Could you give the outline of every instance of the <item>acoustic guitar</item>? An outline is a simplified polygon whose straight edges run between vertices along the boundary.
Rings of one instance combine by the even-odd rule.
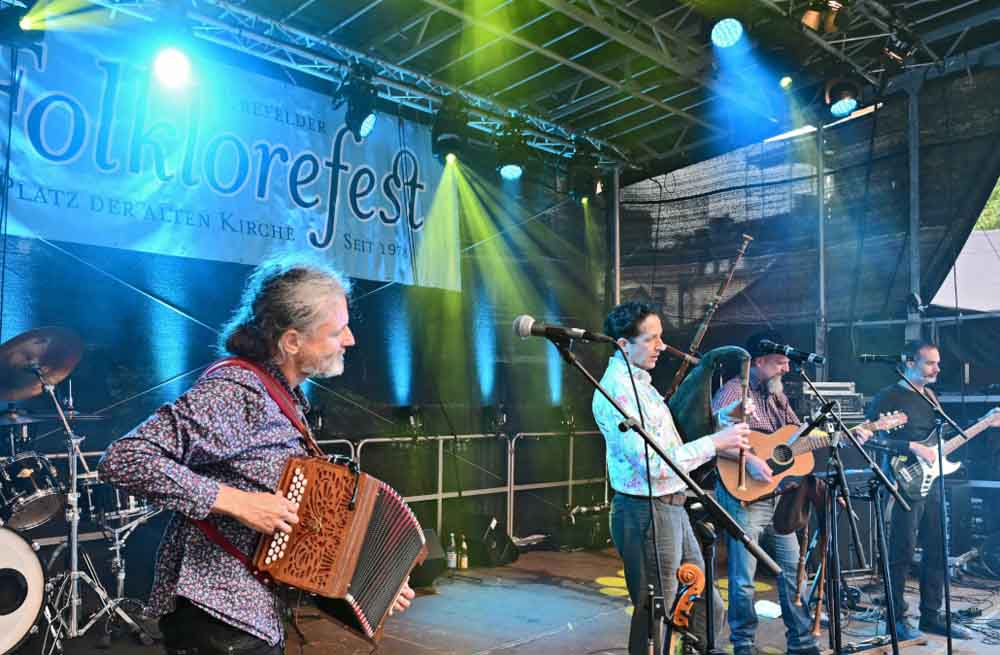
[[[772,469],[772,480],[768,482],[757,480],[747,474],[743,490],[739,485],[739,462],[719,457],[718,464],[720,478],[726,489],[733,497],[746,502],[752,502],[773,492],[785,477],[802,476],[812,473],[815,463],[812,451],[831,446],[829,434],[815,429],[806,436],[801,435],[806,426],[787,425],[770,434],[751,432],[749,436],[750,452],[764,460]],[[872,431],[891,431],[907,423],[908,417],[903,412],[893,412],[851,428],[852,431],[862,428]]]

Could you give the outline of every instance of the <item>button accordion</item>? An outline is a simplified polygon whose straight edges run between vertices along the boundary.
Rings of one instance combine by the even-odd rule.
[[[380,639],[384,621],[413,568],[425,559],[427,552],[424,534],[416,517],[399,494],[384,482],[339,463],[329,462],[321,458],[296,457],[288,460],[276,490],[299,504],[297,523],[289,534],[279,532],[261,538],[251,565],[275,581],[316,595],[317,605],[328,615],[374,643]]]

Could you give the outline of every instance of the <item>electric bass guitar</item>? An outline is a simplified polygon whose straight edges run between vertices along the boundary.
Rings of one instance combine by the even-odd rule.
[[[912,454],[898,455],[891,460],[891,468],[897,482],[899,491],[911,501],[927,496],[940,472],[938,462],[929,463],[922,458]],[[944,459],[942,463],[945,477],[960,468],[961,464],[947,460],[948,455],[988,428],[1000,426],[1000,408],[995,408],[965,430],[968,439],[959,434],[945,441],[943,445]],[[919,443],[937,452],[937,440],[931,437]]]
[[[815,465],[813,450],[831,446],[829,434],[815,429],[806,436],[800,436],[807,426],[787,425],[770,434],[755,432],[749,433],[750,452],[764,460],[771,467],[772,479],[768,483],[746,475],[744,490],[739,487],[739,465],[737,461],[719,457],[718,464],[720,478],[727,491],[734,497],[745,502],[752,502],[773,492],[784,478],[792,476],[799,477],[811,473]],[[908,417],[903,412],[893,412],[851,428],[852,431],[862,428],[872,431],[891,431],[907,423]]]

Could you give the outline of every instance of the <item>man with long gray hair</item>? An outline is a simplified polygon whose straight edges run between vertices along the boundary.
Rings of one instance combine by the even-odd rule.
[[[296,504],[274,491],[287,459],[306,454],[305,437],[267,389],[265,381],[292,399],[302,423],[309,404],[299,387],[308,378],[342,375],[345,351],[356,343],[348,324],[348,282],[338,273],[321,264],[284,257],[261,264],[250,276],[239,307],[220,337],[220,351],[230,358],[214,366],[178,400],[160,407],[154,415],[108,448],[99,466],[102,478],[175,513],[161,541],[149,603],[151,613],[159,618],[167,653],[179,655],[281,655],[284,634],[279,600],[271,589],[258,581],[242,563],[211,540],[192,520],[205,519],[241,552],[252,553],[261,534],[288,533],[298,521]],[[405,610],[414,594],[406,585],[393,610]]]

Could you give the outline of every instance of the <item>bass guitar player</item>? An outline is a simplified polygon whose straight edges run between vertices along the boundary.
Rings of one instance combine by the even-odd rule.
[[[902,411],[908,415],[908,423],[893,438],[881,440],[896,456],[893,462],[894,473],[912,508],[911,512],[892,511],[889,523],[889,565],[898,636],[901,642],[919,637],[922,631],[947,635],[947,625],[941,613],[944,584],[944,570],[942,560],[940,501],[937,484],[923,484],[917,479],[924,470],[937,470],[937,452],[932,440],[926,441],[936,426],[934,410],[901,380],[877,392],[868,409],[869,417],[888,411]],[[934,385],[940,372],[940,354],[937,345],[927,341],[913,341],[905,344],[903,373],[918,391],[937,404],[937,399],[928,385]],[[918,540],[923,554],[920,576],[919,631],[906,620],[907,607],[904,596],[907,569]],[[952,621],[951,636],[955,639],[970,639],[972,632]],[[976,424],[1000,424],[1000,412],[995,410]],[[922,467],[909,468],[922,462]]]

